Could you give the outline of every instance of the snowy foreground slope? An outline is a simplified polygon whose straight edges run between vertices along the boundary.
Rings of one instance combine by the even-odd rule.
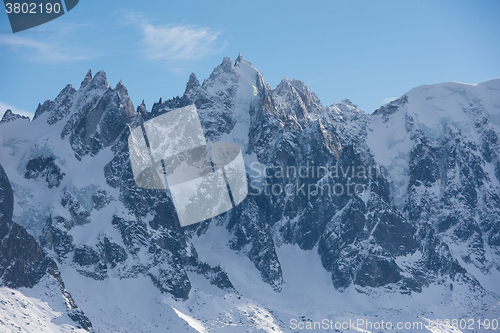
[[[155,103],[149,111],[143,103],[135,109],[122,82],[111,88],[103,72],[88,73],[77,90],[68,84],[54,100],[41,103],[32,122],[8,111],[0,123],[0,332],[14,332],[406,332],[484,332],[500,323],[500,79],[474,85],[447,83],[419,87],[368,115],[348,100],[325,107],[302,81],[284,79],[274,90],[267,85],[261,73],[240,55],[234,63],[227,57],[201,85],[193,73],[182,96]],[[211,220],[181,229],[170,195],[162,191],[137,188],[130,167],[127,141],[130,130],[162,113],[191,104],[196,105],[207,140],[236,142],[243,151],[251,194],[237,207]],[[449,328],[442,321],[456,319],[457,328]]]

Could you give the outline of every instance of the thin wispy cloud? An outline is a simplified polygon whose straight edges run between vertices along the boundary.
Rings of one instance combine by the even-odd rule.
[[[327,76],[323,76],[319,77],[307,82],[306,85],[310,85],[319,81],[325,80],[326,79],[330,77],[330,75],[325,75]]]
[[[19,56],[24,57],[32,61],[42,63],[58,63],[63,62],[67,63],[87,60],[95,58],[95,53],[91,53],[89,46],[75,45],[71,37],[71,32],[75,29],[86,25],[78,24],[65,24],[63,25],[53,25],[54,31],[45,32],[40,28],[29,34],[0,34],[0,46],[7,48],[12,52],[19,54]]]
[[[181,71],[189,64],[221,50],[227,45],[219,40],[220,33],[209,28],[195,25],[179,24],[156,25],[139,13],[130,12],[126,14],[127,22],[137,27],[141,30],[142,36],[141,42],[143,55],[146,59],[164,62],[171,69],[175,71]]]

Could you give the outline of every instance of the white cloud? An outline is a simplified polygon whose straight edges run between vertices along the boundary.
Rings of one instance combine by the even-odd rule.
[[[16,35],[0,34],[0,45],[4,45],[8,47],[13,51],[16,51],[28,56],[32,60],[45,63],[50,62],[71,62],[90,59],[90,57],[88,56],[72,50],[57,43],[49,41],[45,42],[40,41],[30,38]]]
[[[390,102],[399,98],[400,97],[385,97],[387,98],[383,98],[382,101],[383,105],[384,105]]]
[[[75,29],[80,29],[88,24],[69,24],[52,24],[54,31],[44,31],[43,28],[34,28],[30,35],[34,37],[27,37],[20,34],[0,34],[0,46],[4,46],[11,51],[29,59],[29,60],[41,63],[46,63],[75,62],[95,58],[95,52],[92,52],[88,46],[75,45],[73,37]]]
[[[34,115],[34,113],[26,111],[23,110],[18,108],[4,103],[0,101],[0,120],[1,118],[7,109],[13,110],[11,111],[14,112],[14,113],[30,117],[30,119],[32,119]]]
[[[321,81],[330,77],[332,75],[325,75],[327,76],[323,76],[319,77],[307,82],[306,85],[310,85],[316,82]]]
[[[144,55],[147,59],[163,61],[172,69],[177,70],[181,70],[188,64],[201,59],[220,50],[225,47],[226,43],[220,42],[219,37],[220,33],[209,28],[194,25],[178,24],[154,25],[140,13],[129,12],[126,15],[127,22],[139,28],[143,37],[142,42]]]

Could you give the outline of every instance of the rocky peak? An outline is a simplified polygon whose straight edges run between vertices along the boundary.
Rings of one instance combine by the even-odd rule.
[[[306,107],[309,113],[316,113],[322,106],[320,101],[316,94],[310,91],[307,85],[303,82],[299,80],[294,79],[291,83],[296,90],[300,96]]]
[[[305,105],[312,106],[313,104],[320,108],[321,103],[318,98],[316,94],[311,92],[308,87],[304,82],[295,79],[291,80],[285,77],[278,85],[274,91],[279,95],[283,97],[290,98],[299,98],[303,101]]]
[[[382,115],[384,121],[387,121],[389,116],[395,113],[402,107],[406,104],[408,103],[408,97],[409,96],[405,95],[393,101],[392,101],[385,105],[379,108],[372,113],[372,116],[375,116]]]
[[[49,112],[49,115],[46,121],[51,125],[57,122],[69,114],[71,106],[73,105],[73,102],[76,91],[69,83],[56,97],[53,101],[47,100],[43,104],[38,106],[33,119],[34,120],[46,112]]]
[[[0,119],[0,123],[4,123],[14,121],[19,119],[23,119],[30,120],[30,118],[26,116],[20,115],[13,112],[9,109],[7,109],[4,114],[1,120]]]
[[[116,85],[115,89],[110,88],[104,71],[99,71],[93,78],[79,89],[76,95],[73,107],[74,112],[66,124],[61,135],[63,139],[69,135],[71,144],[78,159],[87,153],[95,154],[103,148],[112,144],[123,130],[135,113],[134,108],[130,99],[126,88],[121,81]],[[89,72],[84,80],[85,83],[90,76]]]
[[[242,65],[246,65],[252,67],[253,67],[252,63],[244,59],[241,53],[239,53],[234,66]]]
[[[87,95],[89,91],[94,90],[105,90],[109,88],[109,84],[108,84],[105,72],[101,70],[96,73],[92,78],[92,74],[90,68],[85,77],[81,83],[80,87],[78,91],[83,92]]]
[[[143,115],[148,112],[144,101],[143,99],[141,103],[137,108],[137,113],[141,114],[142,115]]]
[[[187,94],[192,91],[194,90],[198,90],[201,87],[199,82],[195,74],[193,73],[191,73],[189,77],[189,79],[186,85],[185,94]]]
[[[357,105],[354,105],[349,99],[345,99],[340,102],[342,103],[349,106],[354,107],[358,108],[357,107]]]
[[[284,78],[273,92],[273,96],[276,102],[277,112],[280,121],[296,123],[301,127],[305,126],[309,120],[309,113],[308,106],[310,106],[313,99],[311,95],[303,94],[299,93],[295,87],[292,80],[291,82],[288,78]],[[296,82],[295,84],[300,88],[305,88]]]
[[[92,74],[91,69],[89,69],[83,81],[81,82],[80,89],[88,85],[92,80]]]
[[[234,67],[233,64],[232,60],[228,57],[224,57],[222,63],[217,67],[220,67],[223,71],[228,73],[232,71]]]
[[[283,90],[287,90],[291,88],[292,87],[291,82],[287,77],[286,77],[282,79],[275,89],[276,92],[279,92]]]
[[[122,81],[120,80],[115,87],[115,90],[122,91],[126,93],[127,94],[128,94],[128,90],[127,89],[124,85]]]
[[[90,83],[90,87],[94,89],[96,88],[100,88],[105,87],[103,88],[108,88],[109,86],[105,72],[101,70],[102,71],[98,71],[91,81]]]
[[[293,86],[291,81],[286,77],[281,80],[281,81],[273,91],[273,95],[276,97],[281,97],[281,100],[286,101],[294,100],[295,101],[300,98],[296,90]]]
[[[221,89],[230,88],[229,86],[236,84],[238,80],[235,72],[233,63],[231,59],[227,57],[224,57],[222,63],[214,69],[208,78],[203,81],[202,88],[208,92],[216,94]]]

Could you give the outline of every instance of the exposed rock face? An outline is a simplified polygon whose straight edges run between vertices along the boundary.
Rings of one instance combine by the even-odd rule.
[[[47,157],[42,155],[30,160],[27,164],[26,171],[24,176],[28,179],[33,179],[44,178],[47,183],[49,188],[54,187],[58,187],[65,174],[61,170],[58,165],[54,163],[54,157]]]
[[[12,189],[6,174],[2,166],[0,164],[0,201],[1,205],[0,218],[0,284],[12,288],[33,288],[45,276],[51,276],[59,286],[61,293],[61,298],[64,299],[67,309],[67,315],[81,327],[87,330],[92,329],[92,324],[85,314],[78,308],[71,295],[66,289],[61,277],[56,263],[49,257],[45,254],[36,241],[34,237],[27,233],[23,227],[16,223],[12,223],[13,199]]]
[[[69,114],[73,99],[76,91],[71,85],[67,85],[58,95],[53,101],[47,100],[42,104],[38,106],[33,119],[34,120],[40,116],[44,113],[50,113],[47,119],[47,123],[51,125],[56,123],[62,119]]]
[[[12,188],[5,172],[2,166],[0,164],[0,238],[4,238],[9,231],[12,225],[13,208],[14,204],[14,198]]]
[[[17,114],[12,112],[13,111],[9,109],[7,110],[6,110],[1,120],[0,119],[0,123],[4,123],[13,121],[21,119],[30,121],[29,120],[31,119],[29,117]]]

